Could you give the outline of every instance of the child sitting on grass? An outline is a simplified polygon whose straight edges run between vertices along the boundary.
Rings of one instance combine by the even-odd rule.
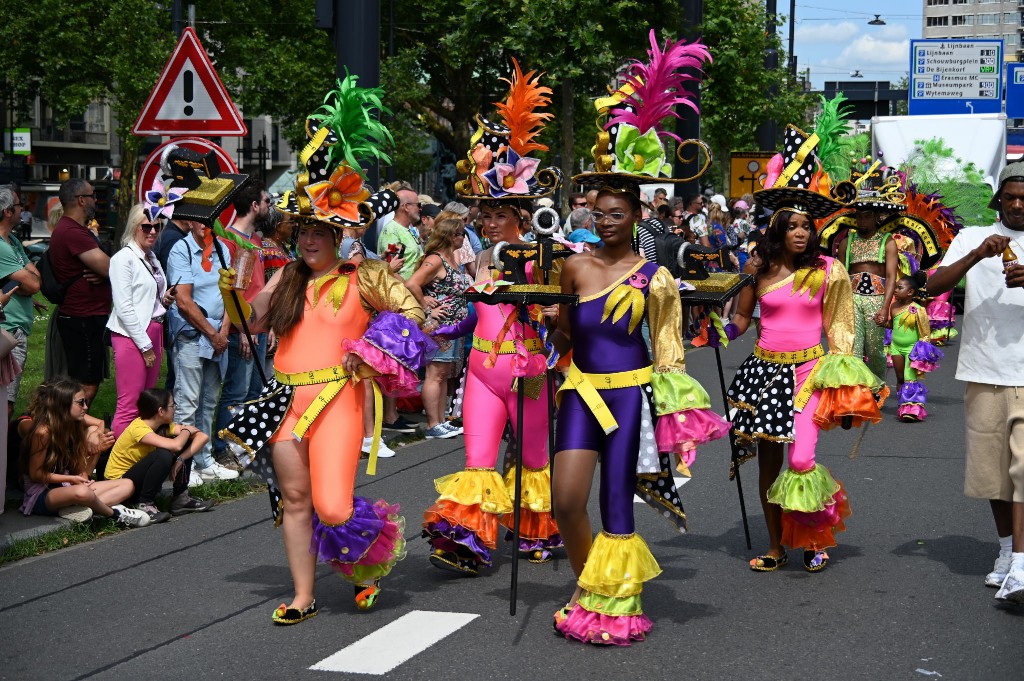
[[[115,443],[105,468],[104,475],[109,480],[128,479],[133,482],[134,492],[128,500],[137,503],[137,508],[146,512],[153,523],[165,522],[169,517],[167,513],[159,511],[154,502],[164,483],[170,476],[173,484],[171,514],[178,515],[209,510],[215,502],[191,497],[188,492],[188,483],[192,467],[192,457],[207,444],[209,437],[192,426],[175,424],[173,420],[174,402],[172,394],[164,389],[154,388],[142,391],[136,403],[139,416],[127,426]]]
[[[71,520],[86,522],[95,514],[110,518],[129,527],[142,527],[151,523],[147,513],[119,505],[135,491],[132,480],[94,481],[89,477],[100,453],[110,446],[113,436],[105,430],[102,422],[87,415],[88,404],[81,383],[67,378],[59,377],[38,387],[30,401],[31,423],[24,436],[22,447],[22,468],[25,473],[25,498],[20,510],[26,515],[60,515]]]

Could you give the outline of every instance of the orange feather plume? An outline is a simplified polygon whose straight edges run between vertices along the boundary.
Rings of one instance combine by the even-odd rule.
[[[502,78],[511,86],[505,102],[497,102],[496,106],[505,124],[510,130],[510,147],[521,156],[526,156],[532,151],[548,151],[548,146],[532,141],[540,131],[539,127],[553,116],[549,113],[536,113],[536,109],[550,104],[551,89],[539,84],[540,77],[535,69],[524,75],[517,61],[513,57],[514,72],[511,79]]]

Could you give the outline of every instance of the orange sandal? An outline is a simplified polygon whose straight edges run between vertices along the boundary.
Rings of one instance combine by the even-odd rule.
[[[357,607],[361,610],[368,610],[374,607],[378,597],[382,591],[379,585],[379,580],[375,580],[373,584],[369,585],[355,585],[355,602]]]

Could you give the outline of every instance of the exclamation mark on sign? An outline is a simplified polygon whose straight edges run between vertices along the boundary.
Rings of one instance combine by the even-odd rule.
[[[194,111],[193,107],[189,104],[193,101],[193,83],[194,73],[190,70],[185,70],[183,73],[183,96],[186,103],[183,110],[186,116],[191,116]]]

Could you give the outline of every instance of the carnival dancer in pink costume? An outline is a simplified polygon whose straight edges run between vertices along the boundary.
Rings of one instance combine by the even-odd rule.
[[[542,344],[534,327],[519,318],[520,309],[512,304],[491,305],[475,302],[475,315],[459,324],[437,329],[435,337],[456,338],[473,332],[473,348],[469,357],[463,412],[467,468],[434,481],[439,499],[424,512],[423,533],[433,549],[429,559],[434,566],[472,576],[493,562],[499,523],[512,527],[514,469],[503,479],[495,468],[506,422],[511,422],[515,437],[523,438],[524,465],[522,486],[520,551],[526,552],[531,562],[542,563],[551,559],[551,550],[562,544],[551,510],[548,446],[549,411]],[[492,244],[520,244],[525,227],[522,209],[528,209],[530,200],[555,192],[562,176],[554,167],[537,172],[538,161],[527,156],[529,152],[548,148],[533,141],[537,126],[551,115],[532,112],[549,101],[550,89],[539,85],[534,71],[524,75],[515,61],[507,99],[497,105],[505,124],[491,122],[479,115],[472,148],[457,168],[468,177],[455,185],[460,197],[480,200],[480,213],[485,235]],[[476,290],[484,290],[495,277],[492,269],[496,246],[481,252],[477,262]],[[516,423],[517,380],[525,381],[524,424]]]
[[[295,588],[294,598],[276,608],[271,619],[278,625],[294,625],[318,613],[313,589],[318,558],[354,585],[356,607],[364,610],[374,606],[381,591],[379,582],[405,554],[404,523],[397,505],[354,495],[363,434],[364,392],[372,389],[378,399],[376,414],[381,415],[378,384],[391,395],[415,393],[417,371],[436,350],[436,344],[419,329],[425,314],[403,283],[380,261],[347,262],[337,256],[343,229],[360,227],[398,207],[398,197],[388,190],[372,194],[364,185],[358,163],[351,165],[354,153],[367,150],[366,139],[388,140],[387,130],[366,112],[379,100],[380,91],[357,88],[354,76],[347,76],[322,109],[306,120],[310,142],[299,155],[306,170],[298,176],[296,190],[286,192],[277,207],[298,220],[297,260],[280,269],[251,303],[230,294],[236,277],[235,270],[221,270],[221,288],[227,310],[236,324],[246,318],[252,331],[273,330],[281,341],[274,362],[274,373],[257,401],[250,402],[221,434],[236,450],[251,458],[257,475],[269,483],[275,516],[283,526],[285,549]],[[378,430],[366,472],[375,473]],[[347,146],[358,140],[365,143],[355,151]]]
[[[806,187],[826,188],[830,184],[811,149],[815,144],[803,130],[787,126],[781,174],[768,178],[767,189],[754,194],[758,204],[776,210],[745,271],[755,277],[754,287],[742,290],[733,320],[724,330],[730,340],[747,331],[755,303],[760,303],[761,328],[754,354],[742,364],[728,391],[729,405],[736,409],[733,432],[750,457],[757,455],[759,463],[759,492],[769,535],[769,550],[749,561],[752,571],[773,571],[788,563],[786,547],[804,549],[803,565],[810,572],[822,571],[829,559],[826,549],[836,545],[834,534],[844,529],[844,519],[850,512],[845,490],[815,458],[819,429],[881,421],[878,405],[885,396],[884,381],[870,372],[861,357],[852,355],[855,335],[853,293],[848,274],[840,261],[820,254],[814,222],[844,207],[828,195]],[[856,193],[847,182],[837,189],[851,201]],[[788,442],[787,468],[782,470],[783,450]],[[823,332],[829,342],[827,354],[821,343]]]
[[[637,226],[642,217],[639,183],[672,181],[658,125],[682,91],[682,67],[698,67],[710,57],[703,45],[667,42],[663,51],[650,31],[651,66],[636,64],[625,89],[598,103],[598,112],[606,118],[607,139],[599,138],[597,150],[617,150],[605,166],[598,157],[595,172],[576,176],[573,181],[599,187],[593,216],[603,247],[568,258],[562,272],[562,293],[579,295],[579,304],[562,308],[554,341],[560,353],[572,352],[573,361],[560,391],[554,474],[554,503],[577,586],[567,605],[555,613],[554,629],[568,639],[603,645],[627,645],[645,638],[653,625],[640,603],[644,584],[660,574],[661,568],[634,524],[634,494],[638,494],[685,531],[685,515],[675,487],[670,459],[678,456],[680,470],[687,473],[698,445],[727,435],[729,423],[710,411],[710,398],[702,386],[686,373],[682,337],[683,319],[678,287],[668,270],[638,255]],[[600,460],[601,530],[595,538],[587,507],[595,470]],[[639,150],[616,142],[645,138],[646,169],[634,166]],[[653,358],[642,335],[643,320],[649,324]],[[683,146],[703,145],[690,139]],[[669,103],[667,112],[657,103]],[[646,110],[653,106],[661,115]]]

